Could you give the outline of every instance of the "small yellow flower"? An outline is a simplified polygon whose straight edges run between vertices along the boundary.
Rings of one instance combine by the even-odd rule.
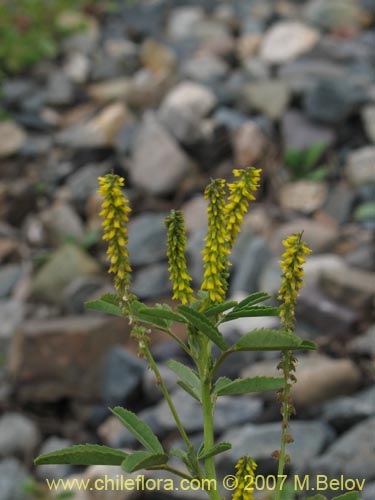
[[[280,318],[284,326],[289,329],[293,329],[295,317],[295,309],[297,297],[300,290],[303,285],[303,275],[304,277],[303,265],[307,259],[304,257],[312,252],[302,240],[302,233],[295,233],[284,240],[283,244],[286,249],[282,255],[282,260],[280,265],[283,272],[282,277],[282,281],[278,296],[278,299],[283,302],[280,306],[279,311]]]
[[[227,288],[228,245],[227,226],[227,222],[225,214],[225,180],[221,179],[217,179],[212,181],[205,190],[205,198],[209,200],[208,211],[208,231],[205,239],[206,243],[205,248],[202,253],[204,264],[204,274],[201,289],[207,291],[211,302],[224,302]]]
[[[236,489],[232,496],[232,500],[254,500],[252,493],[254,492],[255,470],[257,468],[257,464],[249,457],[245,456],[240,459],[236,465],[237,472],[236,475],[237,481],[238,481]]]
[[[237,236],[240,230],[240,227],[244,217],[248,209],[250,201],[256,200],[254,194],[257,190],[259,186],[261,170],[250,167],[246,169],[235,169],[233,172],[234,176],[239,178],[236,182],[229,184],[229,188],[230,194],[228,198],[228,203],[225,210],[226,210],[229,242],[230,248],[234,245]]]
[[[166,218],[165,223],[168,230],[167,254],[169,265],[170,279],[173,285],[173,299],[180,300],[182,304],[190,303],[193,299],[193,291],[190,285],[192,279],[188,272],[185,256],[186,244],[186,230],[184,224],[184,220],[181,211],[172,210],[170,216]]]
[[[109,272],[115,275],[114,281],[115,289],[125,296],[127,294],[130,284],[130,277],[131,267],[129,261],[129,256],[127,247],[128,239],[127,226],[129,209],[128,201],[123,194],[122,189],[124,185],[124,179],[114,174],[108,174],[99,178],[99,192],[104,198],[100,214],[104,219],[102,224],[104,231],[103,240],[108,242],[107,256],[110,263]]]

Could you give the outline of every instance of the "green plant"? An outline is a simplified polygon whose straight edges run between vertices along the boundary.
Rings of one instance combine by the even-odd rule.
[[[234,171],[235,182],[228,184],[223,180],[213,180],[204,192],[208,202],[208,229],[205,248],[203,252],[204,276],[200,291],[194,295],[185,258],[186,235],[181,211],[172,211],[166,222],[168,235],[167,252],[174,299],[181,303],[174,310],[168,304],[158,304],[152,307],[144,305],[130,290],[131,270],[127,245],[128,240],[127,225],[130,209],[122,191],[124,180],[110,173],[100,179],[100,192],[103,197],[104,238],[108,243],[109,272],[114,275],[115,294],[106,294],[97,300],[86,304],[88,308],[127,318],[132,326],[132,336],[138,343],[139,355],[146,358],[168,405],[184,444],[183,448],[172,448],[168,453],[151,428],[135,414],[121,407],[116,407],[110,410],[143,446],[143,450],[130,453],[104,446],[88,444],[75,446],[40,456],[35,460],[36,464],[54,464],[59,463],[85,465],[100,464],[121,466],[128,474],[142,469],[168,471],[188,481],[198,480],[207,485],[207,479],[213,488],[206,488],[210,500],[222,500],[218,486],[215,456],[231,449],[231,443],[214,443],[214,412],[217,399],[222,396],[277,390],[282,406],[283,417],[281,447],[274,455],[279,461],[279,474],[283,475],[284,464],[287,459],[286,446],[290,439],[287,433],[289,415],[293,410],[290,399],[290,388],[295,379],[293,373],[295,361],[292,350],[315,350],[315,344],[294,335],[294,311],[298,292],[303,282],[302,267],[309,250],[298,233],[286,238],[282,264],[282,281],[279,294],[280,308],[262,304],[270,297],[264,292],[252,293],[240,302],[225,301],[228,284],[229,258],[243,219],[260,181],[260,171],[253,168]],[[179,386],[202,405],[204,439],[198,448],[193,445],[180,419],[178,409],[174,404],[150,349],[152,338],[152,328],[156,328],[175,340],[192,361],[192,367],[170,359],[167,366],[179,377]],[[232,380],[227,377],[216,378],[217,369],[229,355],[241,351],[280,351],[282,355],[280,367],[283,377],[258,377]],[[280,315],[282,329],[254,329],[233,344],[228,344],[219,328],[223,323],[240,318]],[[253,487],[245,488],[245,480],[253,477],[256,465],[249,456],[238,458],[234,500],[252,500]],[[187,333],[187,341],[182,340],[174,331],[174,324],[184,325]],[[169,461],[172,457],[180,459],[184,468],[172,466]],[[282,492],[282,483],[278,483],[275,499],[279,500]]]
[[[60,15],[66,10],[80,10],[98,0],[64,0],[1,0],[0,5],[0,65],[3,71],[13,73],[23,71],[42,59],[57,57],[60,38],[73,30],[85,27],[80,20],[68,30],[60,24]]]
[[[290,173],[292,180],[307,179],[317,181],[322,180],[328,175],[328,167],[325,165],[319,165],[318,163],[323,154],[326,149],[326,144],[316,143],[305,149],[301,149],[289,148],[284,155],[284,163]]]

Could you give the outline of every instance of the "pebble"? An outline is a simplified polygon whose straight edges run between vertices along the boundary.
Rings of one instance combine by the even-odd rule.
[[[74,281],[78,277],[100,274],[100,268],[98,262],[83,250],[72,244],[66,244],[53,252],[49,260],[36,274],[32,279],[31,288],[31,293],[33,297],[43,299],[49,302],[60,302],[63,298],[64,288]]]
[[[293,210],[305,214],[310,214],[321,208],[328,196],[328,187],[326,183],[306,180],[301,180],[299,181],[284,183],[280,189],[280,205],[286,210]]]
[[[105,164],[87,164],[73,173],[68,178],[66,184],[74,202],[76,204],[81,208],[89,197],[97,191],[98,187],[98,177],[105,175],[109,170],[109,166]]]
[[[284,143],[286,150],[291,149],[301,150],[306,149],[316,144],[323,144],[329,147],[334,143],[335,137],[335,133],[333,129],[310,121],[304,114],[294,110],[288,110],[283,114],[281,124],[281,129]]]
[[[362,113],[361,113],[363,125],[365,129],[367,135],[369,139],[372,143],[375,143],[375,105],[367,105],[362,109]]]
[[[245,168],[260,159],[267,145],[267,141],[264,135],[254,121],[248,121],[242,125],[235,131],[233,139],[233,145],[236,165],[240,168]]]
[[[217,400],[215,414],[215,428],[216,432],[222,432],[230,426],[254,420],[260,415],[262,408],[262,404],[259,399],[236,396],[235,403],[233,397],[227,396],[222,396]],[[202,415],[200,409],[200,403],[188,396],[184,390],[178,389],[172,395],[172,399],[179,413],[183,425],[188,434],[203,430],[203,424]],[[168,406],[166,402],[163,401],[155,407],[154,414],[160,428],[166,431],[170,431],[175,428],[175,423]]]
[[[30,479],[29,474],[24,466],[19,461],[14,458],[6,458],[0,462],[0,500],[25,500],[25,493],[22,487],[23,484]]]
[[[123,343],[128,333],[126,322],[114,316],[105,316],[97,314],[70,316],[48,319],[36,319],[25,321],[17,330],[13,338],[9,356],[8,373],[13,388],[17,393],[18,400],[24,403],[28,401],[39,402],[55,402],[65,398],[75,399],[83,402],[97,402],[100,398],[100,390],[101,370],[107,353],[113,345]],[[79,376],[79,385],[76,381]]]
[[[0,267],[0,298],[5,298],[10,296],[18,283],[22,277],[23,271],[22,267],[18,264],[7,264]]]
[[[84,232],[83,224],[79,216],[70,205],[56,201],[51,207],[42,212],[40,217],[44,227],[44,230],[50,243],[56,246],[70,239],[76,242],[81,242]]]
[[[252,238],[245,247],[242,252],[236,252],[236,257],[231,259],[235,267],[232,276],[231,285],[231,289],[233,293],[241,292],[252,293],[258,290],[259,278],[264,268],[269,261],[271,256],[267,243],[261,238]]]
[[[208,203],[203,195],[196,195],[185,203],[181,208],[183,213],[186,228],[188,232],[193,233],[205,230],[207,227],[207,219],[206,215],[207,213]]]
[[[21,458],[30,463],[37,446],[40,440],[39,430],[38,429],[32,420],[25,416],[14,412],[9,412],[3,414],[0,418],[0,456],[5,457],[12,456]]]
[[[1,139],[0,144],[0,158],[4,158],[12,155],[18,152],[21,148],[26,139],[26,135],[24,131],[16,123],[9,121],[2,121],[0,124],[0,135]]]
[[[315,353],[308,355],[297,354],[298,361],[296,372],[298,383],[293,386],[292,391],[292,398],[297,408],[308,408],[322,403],[335,397],[352,393],[358,388],[361,380],[361,374],[358,367],[350,359],[332,359],[324,355]],[[257,362],[252,366],[242,371],[241,376],[245,378],[255,376],[279,376],[279,372],[276,368],[277,362],[273,361],[267,361]]]
[[[183,77],[198,82],[209,84],[224,80],[228,72],[228,65],[220,58],[213,55],[205,55],[203,54],[188,60],[182,65],[181,72]]]
[[[157,120],[153,114],[147,112],[135,141],[132,160],[130,167],[130,177],[135,186],[153,195],[166,195],[173,191],[185,177],[192,173],[192,163],[190,159],[178,145],[174,139],[167,131]]]
[[[317,31],[310,27],[300,22],[294,21],[281,21],[274,24],[266,33],[263,39],[260,51],[260,57],[269,63],[278,64],[284,63],[292,60],[310,51],[315,46],[319,39],[319,35]]]
[[[59,71],[54,71],[49,75],[47,85],[47,98],[46,100],[49,105],[54,106],[64,106],[71,105],[74,100],[74,87],[72,83],[66,74],[62,71],[58,70]]]
[[[140,385],[144,373],[146,369],[146,363],[133,355],[123,348],[119,346],[114,346],[108,353],[103,371],[102,390],[102,398],[105,404],[111,406],[124,405],[129,397],[135,394]]]
[[[190,38],[196,25],[203,20],[204,16],[204,12],[202,7],[196,6],[189,6],[185,7],[181,7],[173,9],[169,18],[167,30],[168,36],[173,40],[179,40],[187,38]]]
[[[85,83],[88,78],[90,70],[90,61],[88,57],[84,54],[77,52],[69,55],[64,65],[64,71],[68,78],[75,83],[80,84]]]
[[[56,464],[52,465],[41,465],[36,468],[36,474],[38,478],[45,481],[47,479],[51,480],[53,479],[58,480],[65,477],[69,474],[71,467],[65,464]],[[43,444],[39,450],[39,455],[56,451],[65,448],[72,446],[73,444],[72,442],[66,439],[56,436],[50,436]]]
[[[132,287],[132,292],[143,299],[149,299],[166,296],[170,294],[172,290],[172,284],[169,279],[170,275],[168,269],[168,265],[163,263],[153,264],[143,268],[136,273]]]
[[[189,143],[193,142],[200,137],[201,133],[199,127],[201,122],[213,109],[216,104],[216,98],[212,91],[207,87],[198,83],[184,81],[179,84],[168,93],[161,105],[159,112],[160,119],[163,124],[177,139],[183,143]]]
[[[234,467],[237,462],[239,456],[246,455],[251,448],[251,457],[256,461],[259,467],[258,473],[273,473],[276,466],[275,459],[270,455],[276,450],[280,448],[280,423],[267,423],[258,425],[244,425],[229,430],[220,437],[220,441],[227,441],[232,443],[232,449],[222,455],[219,455],[219,463],[225,464],[227,469]],[[304,472],[312,461],[334,437],[334,432],[326,423],[318,421],[292,421],[290,425],[290,434],[293,435],[294,443],[288,445],[288,453],[291,457],[291,464],[294,471],[300,472]]]
[[[0,352],[7,352],[10,341],[17,328],[21,323],[24,317],[26,312],[25,307],[23,303],[17,300],[2,300],[0,303]]]
[[[164,223],[167,214],[146,213],[135,217],[130,221],[128,234],[129,238],[128,247],[131,263],[136,266],[150,264],[166,259],[167,230]]]
[[[88,88],[88,93],[91,98],[100,103],[110,101],[114,101],[122,99],[126,100],[131,92],[131,87],[132,87],[130,78],[126,77],[118,77],[118,78],[106,80],[102,82],[90,85]]]
[[[352,30],[356,31],[363,17],[363,13],[360,8],[356,3],[349,0],[330,0],[329,5],[323,0],[310,0],[307,4],[305,11],[306,19],[320,28],[332,30]]]
[[[147,39],[142,45],[140,53],[140,59],[143,65],[143,66],[156,73],[162,72],[165,73],[170,73],[174,71],[176,64],[176,57],[172,49],[152,39]]]
[[[328,477],[337,477],[342,474],[344,477],[364,479],[368,481],[375,479],[375,445],[373,437],[375,433],[375,418],[373,417],[362,421],[338,438],[328,449],[323,455],[311,461],[310,472],[319,474],[323,469]]]
[[[270,118],[274,120],[281,118],[285,111],[288,104],[290,95],[289,90],[286,84],[279,80],[261,80],[254,83],[247,84],[243,90],[243,98],[250,109],[266,114]]]
[[[346,175],[350,183],[355,186],[360,186],[375,182],[375,170],[374,166],[375,156],[375,146],[371,146],[369,145],[353,151],[348,155],[345,170]]]
[[[353,339],[348,346],[351,353],[352,352],[360,355],[364,355],[370,357],[375,357],[375,327],[369,327],[365,333]]]

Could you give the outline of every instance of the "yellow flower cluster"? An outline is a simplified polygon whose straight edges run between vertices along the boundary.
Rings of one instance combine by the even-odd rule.
[[[256,200],[253,193],[259,188],[261,170],[250,167],[246,169],[235,169],[233,172],[234,176],[239,178],[237,181],[228,185],[230,193],[228,199],[228,203],[226,207],[228,238],[230,249],[232,247],[240,230],[240,226],[247,211],[250,201]]]
[[[254,489],[253,484],[255,476],[255,469],[257,468],[257,464],[249,457],[245,456],[240,459],[236,465],[237,472],[236,477],[238,482],[236,490],[232,496],[232,500],[253,500],[253,495]]]
[[[220,303],[225,300],[227,285],[228,247],[227,232],[227,223],[225,209],[225,180],[221,179],[217,179],[212,181],[205,190],[205,198],[209,201],[208,212],[208,231],[205,239],[206,243],[205,248],[203,251],[204,273],[201,289],[207,291],[211,301]]]
[[[295,311],[296,301],[299,291],[303,285],[303,275],[304,277],[303,265],[307,259],[304,257],[312,252],[302,239],[302,233],[295,233],[284,240],[283,244],[286,249],[282,255],[281,268],[283,272],[282,277],[282,281],[278,296],[278,299],[283,302],[280,306],[280,318],[284,326],[289,329],[293,328],[295,316]]]
[[[128,238],[126,223],[128,222],[128,213],[131,211],[128,205],[128,201],[123,194],[122,189],[124,185],[124,180],[119,176],[112,174],[108,174],[99,178],[99,192],[104,198],[100,214],[104,219],[102,224],[104,229],[103,240],[108,241],[107,257],[110,262],[109,272],[115,275],[114,281],[115,289],[125,296],[128,292],[130,281],[130,274],[131,270],[127,246]]]
[[[193,299],[193,291],[190,285],[192,279],[188,272],[185,256],[186,242],[186,230],[184,224],[184,220],[181,211],[172,210],[171,214],[166,218],[165,223],[168,230],[167,254],[169,265],[170,279],[173,285],[173,299],[180,300],[182,304],[190,303]]]

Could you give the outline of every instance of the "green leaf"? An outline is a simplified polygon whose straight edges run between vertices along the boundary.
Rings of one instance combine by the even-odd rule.
[[[199,331],[204,334],[222,350],[225,351],[228,347],[225,341],[223,336],[216,326],[207,319],[205,315],[187,306],[179,306],[178,309],[189,322],[189,323]]]
[[[130,304],[130,314],[138,321],[152,325],[160,329],[165,330],[169,330],[170,326],[170,322],[167,320],[149,312],[149,308],[140,302],[135,301]]]
[[[199,402],[201,402],[201,398],[199,394],[195,391],[193,390],[191,386],[188,385],[182,381],[177,381],[177,385],[178,385],[186,392],[196,400]]]
[[[318,143],[311,145],[309,148],[304,151],[304,162],[303,162],[305,167],[310,170],[318,161],[327,147],[326,144],[322,143]]]
[[[169,368],[176,374],[180,377],[184,384],[188,385],[198,396],[198,400],[200,396],[201,386],[200,380],[196,372],[189,367],[179,362],[174,360],[167,361],[167,367]]]
[[[209,458],[221,453],[222,453],[232,448],[231,444],[227,442],[223,442],[216,445],[206,452],[204,452],[204,446],[199,455],[198,453],[198,459],[200,460],[204,460],[207,458]]]
[[[171,448],[169,452],[170,454],[171,455],[182,459],[185,458],[186,458],[187,454],[185,451],[178,448],[173,448],[175,447]]]
[[[235,351],[272,351],[301,349],[312,350],[316,349],[315,343],[301,338],[293,334],[271,329],[256,329],[244,335],[232,348]]]
[[[85,444],[83,445],[77,445],[44,454],[38,457],[34,460],[35,465],[54,464],[90,465],[120,465],[127,458],[128,454],[120,450],[110,448],[110,447],[92,444]]]
[[[283,378],[265,377],[255,377],[251,378],[243,379],[238,379],[231,381],[225,385],[222,381],[220,385],[218,390],[215,385],[215,391],[219,396],[224,395],[236,395],[255,392],[270,391],[278,389],[282,387],[285,383]]]
[[[224,376],[219,378],[218,378],[216,382],[215,381],[214,389],[216,393],[223,387],[233,382],[234,381],[229,378]]]
[[[303,151],[293,148],[289,148],[286,152],[284,156],[284,161],[287,166],[293,169],[296,169],[302,164],[303,160]]]
[[[121,465],[124,470],[129,473],[135,472],[135,471],[148,468],[153,467],[161,466],[166,464],[168,460],[168,456],[163,453],[155,453],[144,451],[137,451],[127,456]]]
[[[179,322],[186,323],[185,318],[181,315],[173,311],[169,306],[165,304],[161,305],[157,305],[153,307],[150,307],[143,304],[138,306],[138,310],[141,314],[145,314],[151,317],[155,317],[156,319],[160,319],[173,322]]]
[[[269,299],[271,297],[268,293],[262,292],[256,292],[251,294],[241,301],[235,309],[241,309],[239,308],[249,307]]]
[[[240,318],[246,317],[273,316],[278,316],[279,312],[279,307],[263,306],[254,306],[252,307],[246,307],[239,309],[234,310],[226,315],[224,317],[221,321],[222,323],[228,321],[234,320]]]
[[[370,220],[375,220],[375,201],[370,201],[372,202],[367,202],[362,204],[358,206],[354,212],[354,220],[355,220],[359,222],[364,222]]]
[[[229,301],[224,303],[212,306],[205,310],[204,313],[207,316],[215,316],[224,312],[229,309],[234,307],[238,305],[239,304],[235,301]]]
[[[123,424],[136,438],[145,448],[151,452],[159,454],[163,454],[164,450],[160,442],[147,423],[143,421],[136,415],[132,412],[121,407],[116,407],[111,409],[112,413],[119,418],[119,419]]]
[[[86,302],[85,304],[86,308],[118,316],[124,317],[124,314],[119,305],[119,300],[117,296],[113,294],[103,294],[100,299],[94,301]]]
[[[320,494],[317,494],[313,496],[308,498],[307,500],[326,500],[328,499],[324,496]]]
[[[360,495],[361,494],[357,491],[351,491],[353,492],[348,492],[346,493],[333,498],[332,500],[361,500]]]

